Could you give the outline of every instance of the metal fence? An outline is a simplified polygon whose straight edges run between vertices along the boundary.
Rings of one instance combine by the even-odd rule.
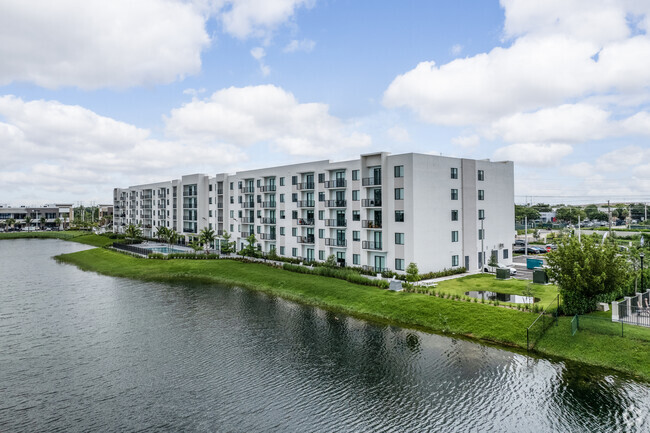
[[[532,350],[537,343],[542,337],[549,327],[553,325],[558,326],[559,299],[560,299],[558,294],[551,302],[540,314],[535,320],[526,330],[527,350]]]
[[[612,322],[618,322],[646,327],[650,327],[650,290],[643,293],[637,293],[635,296],[625,297],[623,301],[612,303]]]
[[[625,336],[625,322],[616,323],[611,321],[609,318],[591,314],[589,315],[575,315],[571,322],[571,331],[573,337],[578,331],[585,331],[602,335]]]
[[[133,253],[141,255],[145,257],[147,257],[152,251],[149,249],[134,246],[134,245],[123,244],[115,242],[114,242],[112,246],[116,249]]]

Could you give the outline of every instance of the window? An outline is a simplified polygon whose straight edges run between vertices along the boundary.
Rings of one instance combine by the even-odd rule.
[[[355,201],[359,201],[359,190],[353,190],[352,193],[352,200]]]
[[[395,188],[395,200],[403,200],[404,198],[404,189],[402,188]]]
[[[243,215],[241,210],[239,210],[238,213],[238,218],[242,218],[242,214]]]
[[[318,199],[319,202],[324,202],[325,200],[325,193],[323,192],[319,192]]]
[[[398,222],[404,222],[404,211],[402,210],[396,210],[395,213],[395,221]]]
[[[318,176],[318,182],[320,183],[324,183],[325,181],[325,174],[323,173],[319,173]]]
[[[238,196],[238,203],[241,204],[242,202],[242,196]]]
[[[230,203],[233,204],[234,202],[234,196],[230,196]]]
[[[452,267],[458,266],[459,262],[459,256],[457,255],[452,255]]]
[[[233,232],[234,231],[234,227],[233,224],[230,224],[230,232]]]
[[[261,195],[257,195],[257,203],[261,203],[262,201],[262,197]]]
[[[319,232],[319,238],[322,239],[324,238],[324,234],[325,230],[323,229],[319,229],[318,234]]]
[[[298,197],[297,193],[292,193],[292,202],[296,202],[298,201]]]
[[[398,166],[395,166],[394,169],[394,176],[395,178],[399,178],[404,177],[404,166],[402,165]]]
[[[280,219],[285,219],[285,212],[286,211],[282,210],[280,212]]]
[[[323,220],[324,218],[324,212],[323,210],[319,210],[318,213],[318,218],[319,220]]]
[[[211,210],[209,210],[209,217],[212,217],[213,215],[213,211]]]
[[[452,231],[451,234],[451,241],[454,242],[458,242],[458,231]]]
[[[282,246],[280,248],[280,255],[285,255],[285,248],[286,247]]]
[[[213,185],[211,184],[209,184],[209,190],[210,192],[213,191]],[[155,190],[154,193],[155,195]]]
[[[280,177],[279,182],[280,182],[280,186],[284,186],[285,184],[285,180],[284,180],[285,178],[284,177]]]
[[[478,234],[478,238],[479,240],[483,240],[484,238],[485,230],[483,229],[479,229]]]
[[[293,237],[297,236],[297,228],[293,227],[295,228],[292,228],[292,236],[295,236]]]
[[[233,182],[230,182],[229,189],[232,190],[234,189],[234,185]]]
[[[294,210],[293,212],[292,210],[292,219],[296,220],[297,218],[298,220],[298,211]]]
[[[293,257],[297,257],[297,248],[292,248],[292,255]]]
[[[508,259],[509,253],[508,249],[504,249],[503,252],[503,259]]]
[[[209,197],[209,204],[212,204],[213,202],[212,197]]]
[[[484,200],[484,190],[478,190],[478,200]]]
[[[257,226],[257,233],[260,234],[261,232],[261,226]]]
[[[458,169],[452,167],[451,170],[451,179],[458,179]]]
[[[234,210],[230,210],[230,218],[234,218]]]
[[[283,236],[285,235],[285,227],[280,227],[280,235]]]
[[[484,209],[479,209],[478,212],[478,219],[481,220],[485,219],[485,213]]]
[[[296,180],[298,179],[297,176],[292,176],[292,185],[297,185],[298,181]]]
[[[478,170],[478,181],[484,181],[484,170]]]
[[[359,180],[359,170],[352,170],[352,180]]]
[[[261,179],[257,179],[257,183],[256,184],[258,188],[261,186]]]
[[[353,241],[360,241],[360,231],[353,231]]]
[[[458,200],[458,189],[451,189],[451,200]]]
[[[358,254],[353,254],[353,264],[355,265],[359,265],[360,263],[360,255]]]
[[[458,210],[451,210],[451,221],[458,221],[458,217],[459,215]]]
[[[324,260],[324,252],[325,254],[324,250],[319,250],[319,260]]]
[[[355,221],[360,221],[360,211],[357,210],[353,210],[352,213],[352,220]]]
[[[404,233],[395,233],[395,244],[398,245],[403,245],[404,243]]]
[[[241,191],[242,187],[242,181],[238,181],[238,189],[240,189]]]
[[[404,259],[395,259],[395,269],[398,270],[403,271],[404,269]]]

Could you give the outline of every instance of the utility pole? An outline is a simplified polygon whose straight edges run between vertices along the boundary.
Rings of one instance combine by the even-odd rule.
[[[527,253],[528,240],[527,235],[527,216],[525,216],[525,256],[529,255]]]
[[[482,260],[481,258],[482,266],[482,273],[485,268],[486,265],[485,261],[484,246],[484,219],[481,219],[481,248]]]
[[[579,243],[581,240],[581,229],[580,220],[580,216],[578,213],[578,237]]]
[[[609,199],[607,203],[608,209],[608,222],[609,234],[611,237],[611,214],[610,203]]]

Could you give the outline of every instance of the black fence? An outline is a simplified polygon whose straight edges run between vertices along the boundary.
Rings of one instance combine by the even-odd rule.
[[[578,332],[588,332],[603,335],[621,336],[621,337],[625,336],[625,322],[616,323],[618,322],[613,322],[607,317],[598,316],[593,314],[591,315],[575,315],[571,322],[571,332],[573,336]]]
[[[139,247],[132,245],[118,243],[114,242],[112,246],[116,249],[137,254],[147,257],[152,251],[149,249]]]
[[[549,327],[553,325],[558,326],[559,300],[559,294],[551,302],[540,314],[535,320],[526,330],[527,350],[532,350],[537,343],[542,337]]]
[[[629,305],[626,301],[618,303],[618,321],[622,323],[647,327],[650,327],[650,308],[646,307],[645,308],[638,305],[638,297],[636,296],[630,299]]]

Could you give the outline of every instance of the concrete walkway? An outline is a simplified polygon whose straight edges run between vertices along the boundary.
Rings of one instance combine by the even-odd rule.
[[[452,275],[425,280],[421,280],[417,282],[417,285],[425,285],[433,283],[437,283],[443,281],[459,278],[465,277],[471,275],[479,274],[482,272],[479,270],[473,270],[475,271],[464,272],[466,273]]]

